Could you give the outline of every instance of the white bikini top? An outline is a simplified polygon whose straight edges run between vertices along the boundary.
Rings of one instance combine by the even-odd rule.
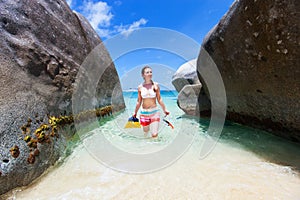
[[[156,93],[153,88],[154,88],[154,85],[151,85],[151,88],[147,89],[144,85],[143,87],[143,84],[140,85],[141,89],[141,94],[142,98],[154,98],[156,97]]]

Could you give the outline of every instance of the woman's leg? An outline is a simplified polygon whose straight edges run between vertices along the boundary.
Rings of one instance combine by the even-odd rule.
[[[150,128],[152,136],[152,137],[156,137],[158,136],[159,126],[160,118],[160,114],[161,113],[157,112],[152,116],[151,121]]]
[[[147,136],[148,133],[150,128],[149,125],[147,126],[143,126],[144,135]]]
[[[150,128],[149,126],[151,122],[151,120],[148,116],[142,115],[140,117],[140,124],[143,126],[144,136],[147,136],[148,133]]]
[[[157,137],[158,133],[158,130],[160,118],[160,114],[157,108],[152,108],[154,109],[149,109],[146,111],[142,110],[141,112],[140,119],[140,123],[143,127],[144,132],[145,136],[148,134],[149,130],[151,131],[152,137]]]
[[[152,137],[157,137],[158,135],[159,125],[159,121],[155,121],[151,123],[150,126],[151,133]]]

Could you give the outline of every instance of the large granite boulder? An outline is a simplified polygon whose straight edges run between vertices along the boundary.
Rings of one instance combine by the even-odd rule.
[[[72,113],[72,96],[75,86],[77,72],[85,58],[101,41],[99,37],[84,17],[77,13],[72,12],[64,0],[24,0],[20,1],[10,0],[1,0],[0,6],[0,96],[0,195],[13,188],[26,185],[42,174],[48,167],[54,164],[61,155],[66,145],[66,137],[72,135],[73,132],[66,131],[66,135],[61,134],[57,137],[52,137],[44,143],[38,143],[36,147],[37,151],[32,151],[24,137],[26,135],[34,137],[34,131],[44,123],[48,122],[48,115],[68,114]],[[95,107],[101,107],[111,103],[110,99],[112,91],[119,96],[118,109],[124,108],[124,101],[121,91],[115,91],[120,82],[116,70],[104,46],[100,52],[104,64],[111,63],[105,70],[105,76],[99,78],[98,87],[96,95],[98,98]]]
[[[198,100],[198,96],[199,96],[202,85],[200,83],[198,84],[186,85],[179,91],[177,101],[178,106],[183,110],[186,114],[195,116],[199,113]]]
[[[207,110],[209,107],[209,102],[206,96],[203,92],[201,92],[202,85],[199,80],[198,75],[197,77],[196,59],[194,59],[187,62],[180,66],[173,76],[172,79],[172,83],[178,93],[177,103],[178,105],[186,114],[195,116],[199,114],[199,109],[202,110]],[[200,95],[201,97],[201,104],[198,104],[198,99]]]
[[[172,83],[177,91],[179,92],[185,85],[197,84],[201,83],[200,82],[197,75],[197,67],[196,58],[185,63],[180,66],[172,77]]]
[[[244,0],[240,0],[234,2],[227,14],[220,20],[219,24],[210,31],[203,42],[203,47],[210,55],[218,67],[224,82],[227,98],[227,118],[234,121],[251,126],[265,129],[288,139],[300,142],[300,70],[299,66],[300,60],[300,42],[299,37],[300,19],[300,1],[296,0],[266,0],[262,1],[254,0],[250,1]],[[201,57],[198,57],[198,72],[202,66],[200,66]],[[199,74],[200,81],[202,81],[201,75]]]

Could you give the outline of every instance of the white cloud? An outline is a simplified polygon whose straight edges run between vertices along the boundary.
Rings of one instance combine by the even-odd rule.
[[[113,16],[113,15],[111,12],[111,7],[106,4],[108,3],[104,2],[101,2],[101,1],[94,3],[91,1],[86,1],[83,10],[83,14],[84,14],[91,24],[93,28],[97,30],[100,27],[108,27],[110,26],[110,22]]]
[[[111,35],[113,31],[110,30],[105,28],[97,28],[96,30],[97,32],[101,38],[101,39],[106,38],[112,37],[111,36]]]
[[[131,33],[136,29],[147,23],[147,20],[143,18],[130,24],[124,25],[112,25],[111,22],[114,16],[111,11],[112,7],[110,6],[105,2],[100,1],[95,3],[91,0],[85,0],[82,6],[77,8],[80,10],[78,12],[82,13],[87,19],[102,39],[111,37],[112,35],[120,33],[126,36],[127,36]],[[118,0],[113,2],[116,4],[114,5],[118,6],[122,4],[122,2]],[[67,0],[68,4],[70,5],[72,4],[72,0]]]
[[[130,25],[124,25],[116,26],[117,30],[117,31],[126,36],[128,36],[135,30],[141,27],[141,26],[146,24],[147,22],[147,20],[143,18],[142,18],[139,20],[134,22]]]

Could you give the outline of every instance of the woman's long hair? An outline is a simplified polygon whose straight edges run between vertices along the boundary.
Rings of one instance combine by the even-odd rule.
[[[142,76],[147,68],[148,68],[152,70],[153,69],[149,66],[147,65],[143,67],[141,71]],[[152,88],[153,86],[153,91],[156,92],[156,88],[154,87],[154,83],[151,78]]]

